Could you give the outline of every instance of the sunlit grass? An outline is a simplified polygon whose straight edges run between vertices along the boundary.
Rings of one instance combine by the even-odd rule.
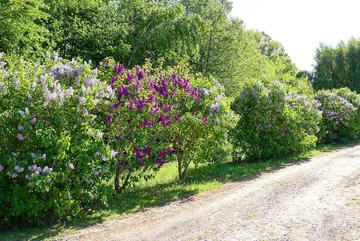
[[[305,153],[291,157],[281,158],[253,163],[235,162],[231,162],[209,165],[193,166],[189,169],[187,177],[183,180],[178,180],[176,163],[170,163],[166,165],[157,172],[155,178],[148,181],[140,180],[135,187],[130,188],[111,199],[107,208],[101,208],[94,212],[89,213],[86,217],[46,228],[42,229],[16,229],[0,233],[0,240],[41,240],[52,237],[56,237],[62,232],[76,232],[77,229],[101,222],[109,218],[118,217],[125,214],[143,210],[146,208],[163,205],[169,202],[194,195],[205,191],[214,189],[228,182],[238,181],[246,177],[256,178],[258,174],[293,163],[305,162],[311,157],[327,151],[337,149],[343,146],[350,146],[359,143],[360,139],[342,144],[320,145]]]

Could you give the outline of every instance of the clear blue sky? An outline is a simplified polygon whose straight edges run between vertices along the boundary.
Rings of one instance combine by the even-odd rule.
[[[233,4],[233,8],[232,15],[243,20],[247,29],[255,29],[266,32],[273,39],[281,43],[293,61],[300,70],[311,70],[314,63],[314,56],[316,48],[319,46],[320,42],[334,46],[342,40],[346,41],[352,37],[360,38],[360,0],[293,0],[232,0]]]

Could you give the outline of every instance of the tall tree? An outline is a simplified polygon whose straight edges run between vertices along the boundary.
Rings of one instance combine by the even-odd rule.
[[[0,3],[0,52],[5,52],[8,54],[15,54],[27,57],[40,55],[48,45],[47,39],[48,31],[43,25],[43,21],[49,16],[43,12],[46,7],[42,0],[2,0]]]

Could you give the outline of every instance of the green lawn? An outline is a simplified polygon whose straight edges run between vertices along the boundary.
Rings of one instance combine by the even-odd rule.
[[[137,187],[130,188],[121,194],[115,197],[111,200],[108,208],[91,212],[83,218],[45,228],[38,229],[34,228],[6,230],[0,231],[0,240],[42,240],[61,235],[62,233],[77,232],[76,230],[101,222],[107,219],[138,211],[148,207],[163,205],[169,202],[219,187],[225,183],[240,180],[246,177],[256,178],[258,174],[288,165],[292,163],[306,162],[311,157],[321,153],[343,147],[356,145],[360,140],[356,140],[340,144],[326,145],[321,145],[303,154],[285,158],[277,159],[254,163],[239,163],[231,162],[212,165],[205,165],[196,167],[192,167],[189,171],[186,179],[181,181],[177,181],[177,169],[175,163],[170,163],[166,165],[157,173],[155,178],[147,182],[143,180],[138,183]]]

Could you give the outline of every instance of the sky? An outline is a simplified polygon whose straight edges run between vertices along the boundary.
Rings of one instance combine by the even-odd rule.
[[[292,60],[300,70],[306,70],[310,71],[313,69],[315,52],[320,43],[335,46],[342,40],[346,42],[352,37],[360,38],[360,0],[267,0],[232,0],[233,4],[232,16],[243,19],[246,29],[255,29],[266,32],[272,39],[281,43]]]

